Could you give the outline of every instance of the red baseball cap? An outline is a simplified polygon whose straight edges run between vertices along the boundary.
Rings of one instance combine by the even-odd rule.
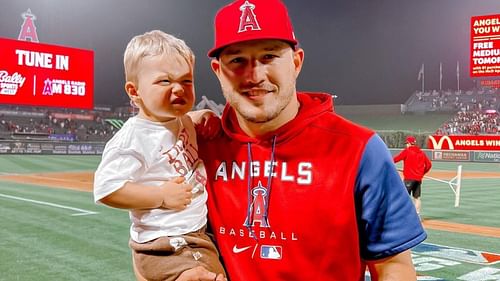
[[[292,24],[285,6],[280,0],[237,0],[219,10],[216,15],[215,20],[215,27],[214,46],[208,53],[208,57],[216,57],[223,48],[231,44],[258,39],[275,39],[287,41],[294,46],[298,43],[295,37]]]
[[[406,143],[415,144],[416,142],[416,138],[413,136],[409,136],[407,137],[406,138]]]

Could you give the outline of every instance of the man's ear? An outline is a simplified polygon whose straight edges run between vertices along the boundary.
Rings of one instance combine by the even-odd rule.
[[[304,59],[304,50],[301,48],[297,48],[294,52],[293,59],[295,67],[296,77],[298,77],[302,67]]]
[[[125,90],[130,99],[133,103],[137,105],[137,102],[141,99],[138,93],[136,85],[132,82],[131,81],[127,81],[125,84]]]
[[[215,58],[211,60],[211,68],[214,73],[218,76],[218,74],[220,71],[220,61],[217,59]]]

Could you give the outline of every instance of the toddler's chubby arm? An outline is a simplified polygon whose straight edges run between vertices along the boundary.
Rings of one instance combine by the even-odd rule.
[[[184,183],[184,177],[178,177],[170,181],[168,181],[159,186],[152,186],[129,182],[125,183],[121,188],[100,200],[102,203],[112,207],[123,209],[147,209],[164,208],[179,211],[185,209],[191,202],[193,194],[192,185]]]

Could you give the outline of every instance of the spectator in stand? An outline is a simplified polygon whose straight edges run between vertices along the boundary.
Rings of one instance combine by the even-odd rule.
[[[432,165],[429,159],[423,151],[417,146],[415,137],[409,135],[406,139],[406,148],[393,158],[394,162],[397,163],[403,159],[403,170],[404,182],[408,192],[412,196],[416,211],[422,220],[420,213],[421,211],[421,187],[423,176],[431,170]]]

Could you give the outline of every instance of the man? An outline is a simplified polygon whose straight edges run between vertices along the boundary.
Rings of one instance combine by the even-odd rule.
[[[431,162],[423,151],[417,146],[415,137],[411,136],[408,136],[405,142],[406,148],[393,158],[394,162],[397,163],[403,160],[403,172],[404,182],[408,192],[413,197],[413,201],[417,212],[420,218],[421,206],[421,185],[423,177],[426,173],[428,173],[432,166]]]
[[[332,111],[332,96],[324,93],[302,93],[296,91],[296,80],[303,64],[304,50],[298,47],[286,7],[280,0],[238,0],[221,9],[215,17],[215,47],[207,53],[212,58],[211,67],[218,78],[227,103],[222,116],[223,135],[212,141],[199,141],[200,155],[204,160],[207,169],[209,198],[209,221],[230,280],[364,280],[366,264],[373,280],[415,280],[416,276],[409,249],[425,239],[426,235],[384,143],[375,133],[341,118]],[[178,280],[210,280],[207,271],[200,267],[184,272]]]

